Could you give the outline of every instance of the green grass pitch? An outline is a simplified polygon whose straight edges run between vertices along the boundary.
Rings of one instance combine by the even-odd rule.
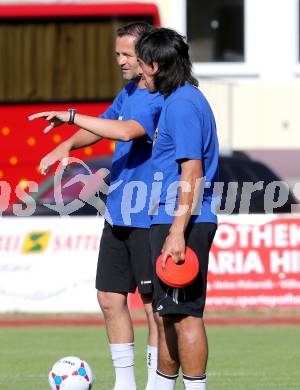
[[[293,390],[300,389],[300,329],[295,326],[275,326],[273,327],[212,327],[208,328],[210,351],[208,371],[208,389],[215,390],[280,390],[284,389]],[[78,355],[88,361],[92,367],[96,379],[92,390],[113,390],[114,377],[104,328],[53,328],[0,328],[0,390],[48,390],[47,378],[48,372],[53,363],[60,358],[67,355]],[[146,342],[146,327],[136,327],[136,376],[139,390],[144,390],[146,379],[145,350]],[[183,389],[182,381],[179,377],[176,390]]]

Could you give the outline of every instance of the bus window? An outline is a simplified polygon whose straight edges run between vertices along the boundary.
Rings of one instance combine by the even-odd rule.
[[[0,20],[0,71],[3,79],[0,85],[0,102],[10,103],[21,102],[88,101],[103,99],[110,99],[115,96],[122,86],[122,80],[114,57],[115,35],[117,28],[135,20],[131,18],[109,17],[101,18],[71,18],[40,20],[27,20],[17,19],[12,21]]]

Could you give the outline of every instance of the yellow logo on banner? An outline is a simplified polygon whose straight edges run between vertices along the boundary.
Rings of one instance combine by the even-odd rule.
[[[51,234],[50,232],[32,232],[28,234],[27,234],[24,240],[22,249],[22,253],[40,253],[46,250],[46,249],[48,245]]]

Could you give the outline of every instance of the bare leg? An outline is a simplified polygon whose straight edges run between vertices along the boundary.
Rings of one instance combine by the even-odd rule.
[[[146,314],[148,326],[148,345],[156,347],[158,346],[158,331],[156,323],[154,317],[152,307],[152,295],[150,294],[141,294],[141,298],[143,302],[144,306],[144,309]]]
[[[134,338],[133,329],[130,315],[129,310],[127,304],[127,293],[119,293],[98,291],[97,294],[98,301],[102,311],[106,325],[106,329],[109,341],[111,344],[128,343],[133,342]]]
[[[133,342],[134,338],[132,323],[127,304],[127,293],[120,293],[104,292],[98,291],[97,297],[105,319],[106,329],[110,345],[111,353],[116,376],[114,390],[136,390],[136,386],[134,370],[134,346]]]
[[[190,376],[197,376],[205,374],[208,355],[208,347],[207,338],[204,325],[202,318],[187,316],[186,316],[180,318],[175,324],[176,331],[178,339],[178,350],[181,367],[184,374]]]
[[[178,373],[179,365],[179,361],[177,345],[177,337],[175,328],[174,323],[174,319],[171,317],[161,317],[155,312],[155,318],[158,328],[158,335],[159,333],[158,344],[159,351],[158,358],[158,370],[163,373],[169,375],[175,375]]]

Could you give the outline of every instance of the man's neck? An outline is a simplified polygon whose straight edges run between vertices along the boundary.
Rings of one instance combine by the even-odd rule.
[[[137,77],[133,79],[130,81],[134,81],[136,84],[137,88],[144,89],[142,88],[146,88],[146,86],[144,80],[141,79],[141,77]]]

